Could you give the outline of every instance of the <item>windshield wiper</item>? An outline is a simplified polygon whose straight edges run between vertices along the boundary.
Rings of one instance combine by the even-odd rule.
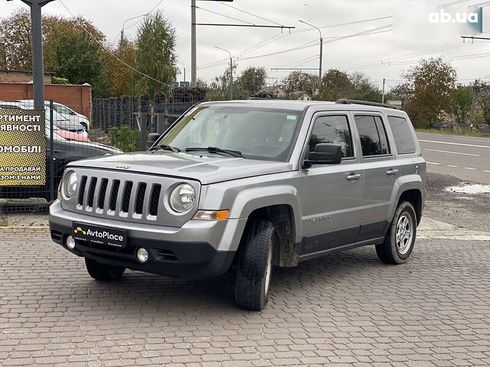
[[[155,147],[154,147],[149,150],[151,151],[162,150],[166,150],[178,153],[179,152],[181,152],[181,149],[168,145],[160,145]]]
[[[186,147],[185,152],[189,152],[206,151],[210,153],[219,154],[223,155],[223,154],[238,158],[243,158],[243,156],[242,152],[235,150],[225,149],[217,147],[206,147],[208,148],[202,147],[190,147],[192,148],[187,148]]]

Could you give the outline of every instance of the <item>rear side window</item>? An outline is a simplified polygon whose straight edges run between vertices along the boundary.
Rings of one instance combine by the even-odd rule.
[[[380,117],[376,116],[362,115],[357,115],[355,118],[356,125],[359,133],[364,157],[384,155],[390,154],[390,150],[386,133],[383,123]]]
[[[412,154],[416,152],[416,147],[411,129],[408,120],[402,117],[389,116],[388,119],[394,136],[395,142],[397,148],[398,154]]]
[[[315,122],[309,144],[310,151],[314,151],[315,146],[320,143],[336,144],[341,146],[342,154],[343,158],[352,158],[354,157],[352,140],[348,122],[347,116],[322,116],[317,118]]]

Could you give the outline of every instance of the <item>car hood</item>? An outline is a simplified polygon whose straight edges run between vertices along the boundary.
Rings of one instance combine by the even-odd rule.
[[[79,161],[69,165],[73,167],[94,168],[113,170],[123,170],[129,172],[153,174],[191,179],[199,181],[203,184],[207,184],[243,178],[292,171],[292,165],[287,162],[279,162],[263,161],[229,157],[213,156],[200,156],[183,153],[159,152],[142,152],[131,154],[123,154]]]

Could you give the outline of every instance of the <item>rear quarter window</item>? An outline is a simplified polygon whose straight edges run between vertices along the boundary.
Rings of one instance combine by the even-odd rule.
[[[398,154],[412,154],[416,152],[416,146],[410,125],[409,121],[405,118],[401,117],[389,116],[388,118],[390,126],[394,136],[395,144],[397,148]]]

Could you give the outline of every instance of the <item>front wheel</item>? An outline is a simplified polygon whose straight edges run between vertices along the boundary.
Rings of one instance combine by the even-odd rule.
[[[268,302],[273,259],[273,252],[277,239],[277,235],[273,224],[267,220],[258,220],[249,227],[246,240],[239,252],[237,275],[236,279],[235,296],[236,304],[243,309],[255,311],[260,311],[264,309]]]
[[[85,258],[86,269],[91,277],[96,280],[101,281],[112,281],[119,280],[122,276],[125,270],[125,267],[107,265],[97,262],[97,261]]]
[[[379,259],[384,262],[390,264],[402,264],[407,261],[413,250],[416,238],[417,222],[416,212],[411,203],[407,202],[402,202],[397,209],[394,217],[384,241],[382,244],[376,246],[376,251]]]

